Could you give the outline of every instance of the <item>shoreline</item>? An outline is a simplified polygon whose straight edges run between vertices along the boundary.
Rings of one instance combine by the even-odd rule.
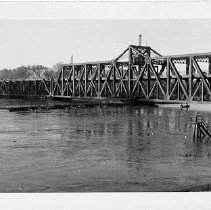
[[[123,106],[148,106],[166,108],[174,108],[183,110],[200,111],[207,112],[211,112],[211,102],[198,102],[194,101],[190,102],[184,101],[154,101],[140,100],[134,99],[104,98],[80,98],[58,97],[44,97],[46,96],[39,97],[35,96],[31,97],[24,96],[8,96],[4,95],[3,97],[1,94],[0,98],[13,99],[26,99],[30,101],[37,101],[35,102],[44,101],[56,102],[65,103],[62,105],[63,104],[57,105],[48,105],[50,104],[43,105],[39,105],[21,106],[17,105],[13,106],[14,105],[2,107],[1,109],[13,109],[13,108],[18,110],[18,108],[23,109],[39,109],[37,108],[46,109],[61,109],[75,107],[81,107],[79,108],[86,107],[107,106],[112,106],[116,107]],[[187,103],[191,106],[188,108],[181,108],[181,104],[186,104]]]

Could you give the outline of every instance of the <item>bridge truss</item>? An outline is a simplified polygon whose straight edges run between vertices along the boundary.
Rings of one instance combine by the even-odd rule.
[[[137,99],[145,101],[182,102],[180,101],[211,101],[211,53],[203,53],[168,56],[163,56],[148,46],[140,46],[130,45],[127,49],[122,52],[118,57],[110,61],[94,62],[68,64],[62,65],[60,73],[57,80],[0,81],[0,95],[43,95],[58,98],[88,98]]]
[[[123,99],[127,98],[132,99],[137,99],[149,101],[165,101],[169,102],[174,101],[210,101],[211,97],[211,53],[193,54],[170,56],[162,56],[154,50],[149,47],[130,45],[122,54],[115,59],[110,61],[84,63],[80,63],[69,65],[63,65],[58,79],[55,83],[52,95],[59,97],[68,97],[72,98],[76,97],[83,98],[118,98]]]
[[[52,82],[48,80],[38,79],[32,79],[30,80],[10,80],[12,81],[6,80],[1,80],[0,83],[0,95],[11,96],[29,97],[38,96],[46,96],[50,95],[52,91],[51,92],[52,87],[51,86]]]

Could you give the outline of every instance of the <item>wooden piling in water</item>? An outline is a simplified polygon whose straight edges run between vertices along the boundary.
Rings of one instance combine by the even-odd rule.
[[[193,137],[194,141],[196,139],[200,139],[206,136],[211,137],[211,132],[208,127],[207,123],[205,122],[201,116],[192,116],[191,119],[191,123],[194,124],[194,128]]]

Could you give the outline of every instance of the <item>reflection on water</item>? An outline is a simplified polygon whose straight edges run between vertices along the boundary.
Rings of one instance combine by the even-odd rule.
[[[73,108],[69,110],[53,110],[49,112],[32,113],[0,111],[0,132],[0,176],[1,180],[0,187],[0,192],[9,191],[144,191],[175,190],[181,187],[210,182],[210,172],[211,144],[209,139],[201,142],[193,143],[192,136],[192,127],[189,122],[192,115],[201,114],[210,126],[210,113],[201,113],[173,108],[161,108],[142,106],[126,106],[119,107]],[[26,101],[16,100],[15,103],[26,104]],[[11,101],[2,99],[2,106]]]

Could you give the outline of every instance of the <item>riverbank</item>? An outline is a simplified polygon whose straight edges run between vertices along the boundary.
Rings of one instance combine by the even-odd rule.
[[[1,97],[1,98],[10,100],[12,104],[5,106],[0,106],[0,110],[5,109],[12,111],[25,111],[42,110],[47,111],[45,110],[62,109],[69,109],[74,107],[83,108],[87,107],[108,106],[118,107],[125,106],[147,106],[167,108],[173,108],[186,110],[197,111],[207,112],[211,112],[211,102],[201,102],[171,101],[167,102],[163,101],[148,101],[144,100],[126,99],[121,99],[113,98],[115,99],[99,98],[79,98],[59,97],[55,97],[51,98],[47,97],[24,97],[24,98],[13,96],[15,97]],[[22,99],[26,101],[30,102],[30,105],[25,106],[17,104],[13,104],[14,99]],[[189,106],[188,108],[184,107],[182,109],[181,104],[185,105],[188,104]]]

